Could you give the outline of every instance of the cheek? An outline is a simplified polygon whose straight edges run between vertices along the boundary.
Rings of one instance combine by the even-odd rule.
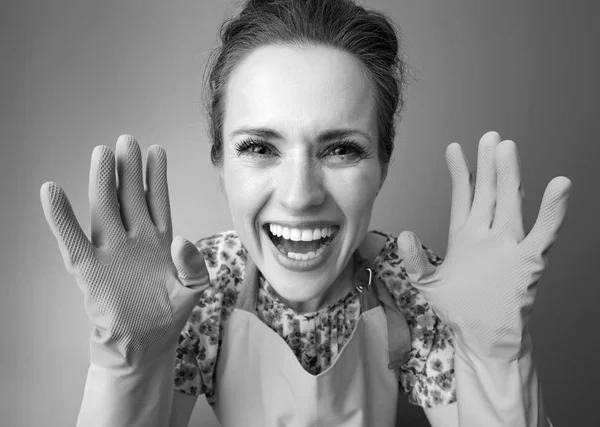
[[[337,174],[329,180],[331,190],[330,192],[336,203],[349,222],[362,224],[366,222],[367,227],[369,221],[374,202],[378,193],[380,185],[380,171],[376,168],[364,168],[341,176]]]
[[[232,162],[234,164],[224,166],[222,179],[235,228],[242,227],[252,221],[258,211],[262,205],[267,194],[268,184],[268,178],[255,169],[250,168],[238,165]]]

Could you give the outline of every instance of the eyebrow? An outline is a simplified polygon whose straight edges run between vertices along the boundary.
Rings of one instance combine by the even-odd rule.
[[[370,142],[372,142],[370,135],[362,130],[353,128],[342,128],[338,129],[332,129],[321,133],[317,138],[318,142],[326,142],[328,141],[342,139],[352,135],[360,135],[366,138]],[[244,127],[237,129],[230,134],[230,138],[241,134],[245,134],[267,139],[283,139],[283,136],[274,129],[262,127],[257,128]]]

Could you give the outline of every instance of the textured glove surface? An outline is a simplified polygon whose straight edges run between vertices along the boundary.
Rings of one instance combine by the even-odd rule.
[[[41,191],[42,204],[47,221],[57,240],[67,268],[75,277],[84,295],[86,311],[94,326],[92,337],[92,362],[102,366],[110,363],[107,359],[124,357],[130,362],[156,357],[175,347],[177,337],[199,296],[209,281],[203,258],[194,245],[182,238],[176,238],[173,242],[167,181],[166,154],[160,146],[153,146],[149,148],[146,171],[146,182],[149,189],[144,189],[141,154],[138,144],[132,137],[124,135],[117,140],[116,159],[118,186],[115,175],[115,157],[109,147],[97,146],[92,155],[89,192],[91,215],[91,243],[80,227],[65,193],[57,184],[50,182],[43,185]]]
[[[443,263],[437,267],[430,264],[418,238],[412,232],[403,232],[398,239],[409,280],[424,296],[441,318],[448,324],[467,347],[481,355],[512,358],[518,357],[523,331],[531,313],[538,283],[546,264],[546,255],[555,240],[565,215],[570,194],[571,182],[565,177],[554,178],[548,185],[544,194],[537,220],[526,237],[522,222],[522,189],[518,153],[513,141],[501,141],[498,133],[490,132],[482,137],[479,145],[476,189],[473,196],[472,178],[460,145],[455,143],[447,147],[446,158],[452,179],[452,206],[447,254]]]

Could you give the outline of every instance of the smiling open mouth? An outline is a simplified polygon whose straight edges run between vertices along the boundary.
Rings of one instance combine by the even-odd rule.
[[[306,260],[318,257],[330,244],[334,238],[339,229],[338,225],[312,229],[299,229],[286,227],[275,224],[265,224],[265,230],[273,243],[278,250],[289,258],[297,260]]]

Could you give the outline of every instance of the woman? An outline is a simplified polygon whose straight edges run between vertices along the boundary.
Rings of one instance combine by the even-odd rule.
[[[78,425],[142,426],[187,425],[197,394],[206,393],[223,425],[308,425],[389,426],[402,421],[395,411],[399,381],[413,403],[421,404],[433,426],[542,426],[547,424],[526,326],[546,255],[564,218],[571,183],[563,177],[549,183],[536,224],[526,237],[522,225],[519,163],[515,145],[491,131],[480,139],[476,188],[459,145],[451,143],[446,153],[453,184],[449,245],[444,263],[424,248],[413,233],[404,232],[397,238],[367,231],[374,202],[385,178],[393,147],[395,118],[403,104],[404,68],[394,27],[385,17],[342,0],[248,1],[238,17],[226,24],[208,77],[208,104],[213,162],[219,169],[236,231],[211,236],[195,245],[172,234],[166,175],[166,154],[159,146],[149,148],[145,191],[140,150],[133,138],[122,136],[116,146],[117,183],[115,179],[115,155],[105,146],[93,151],[90,187],[92,222],[91,243],[80,228],[63,191],[54,182],[43,185],[41,194],[45,215],[58,240],[65,262],[83,290],[87,311],[95,326],[91,340],[91,361]]]

